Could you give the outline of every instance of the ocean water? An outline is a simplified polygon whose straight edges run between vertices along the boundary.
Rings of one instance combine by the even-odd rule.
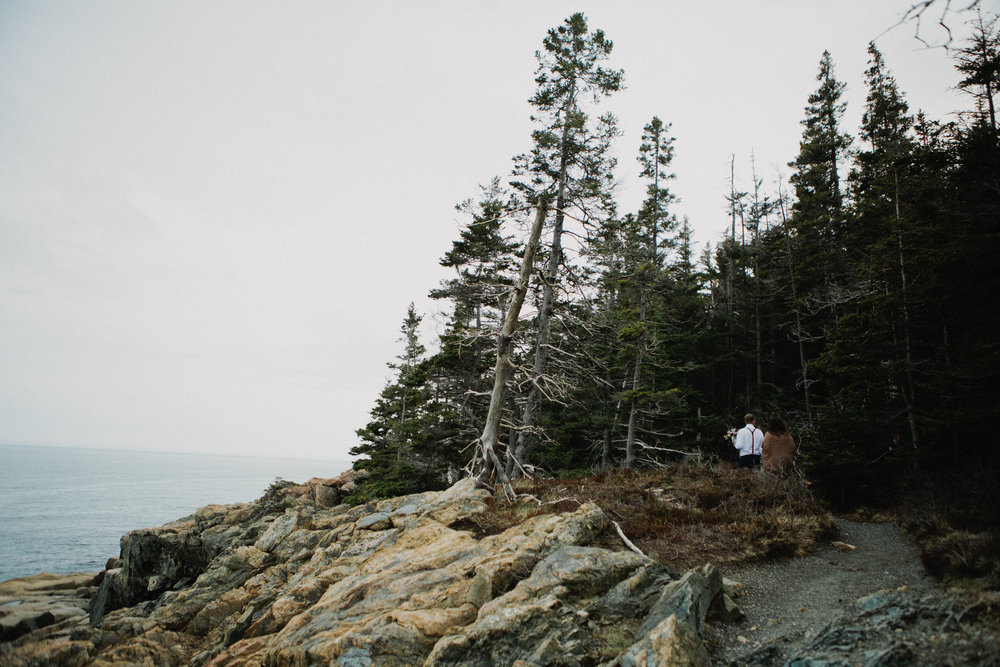
[[[188,515],[204,505],[246,502],[259,498],[276,477],[301,483],[313,477],[332,477],[351,467],[348,461],[313,460],[243,457],[72,448],[0,445],[0,581],[42,572],[58,573],[102,570],[108,558],[119,555],[119,538],[129,530],[158,526]]]

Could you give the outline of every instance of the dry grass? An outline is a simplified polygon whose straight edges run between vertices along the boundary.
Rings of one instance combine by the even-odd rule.
[[[479,530],[486,534],[497,533],[536,514],[572,511],[588,500],[598,504],[638,548],[673,569],[682,570],[708,562],[731,563],[788,557],[807,553],[821,540],[833,537],[835,526],[832,515],[817,503],[806,485],[797,479],[782,479],[766,473],[734,469],[728,466],[692,466],[679,464],[666,469],[604,473],[582,478],[518,481],[517,492],[534,497],[509,504],[497,495],[489,511],[479,519]],[[614,531],[607,531],[604,540],[610,548],[625,548]]]

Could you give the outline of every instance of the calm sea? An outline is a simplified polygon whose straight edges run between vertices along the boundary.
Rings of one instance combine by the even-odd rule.
[[[159,526],[187,515],[204,505],[244,502],[259,498],[276,477],[301,483],[312,477],[333,477],[351,466],[345,461],[237,457],[74,448],[0,445],[0,581],[45,571],[55,573],[102,570],[108,558],[119,554],[119,538],[131,529]]]

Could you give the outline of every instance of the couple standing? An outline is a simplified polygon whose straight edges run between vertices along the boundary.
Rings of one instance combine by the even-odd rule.
[[[764,469],[781,474],[786,474],[791,471],[795,459],[796,445],[784,422],[776,417],[769,422],[767,434],[757,427],[755,415],[748,413],[745,417],[746,426],[737,432],[734,445],[739,452],[738,468],[758,468],[763,463]]]

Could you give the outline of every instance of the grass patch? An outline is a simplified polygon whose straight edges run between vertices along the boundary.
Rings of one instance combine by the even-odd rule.
[[[818,542],[835,535],[834,517],[817,502],[807,486],[800,479],[782,479],[766,473],[736,470],[726,465],[694,466],[678,464],[663,469],[634,471],[615,471],[569,479],[519,480],[516,491],[537,498],[510,503],[499,497],[493,497],[489,511],[477,518],[483,534],[496,534],[534,515],[572,511],[585,502],[595,502],[641,550],[673,569],[684,570],[709,562],[730,563],[790,557],[810,552]],[[615,549],[625,548],[614,531],[607,531],[603,545]]]

